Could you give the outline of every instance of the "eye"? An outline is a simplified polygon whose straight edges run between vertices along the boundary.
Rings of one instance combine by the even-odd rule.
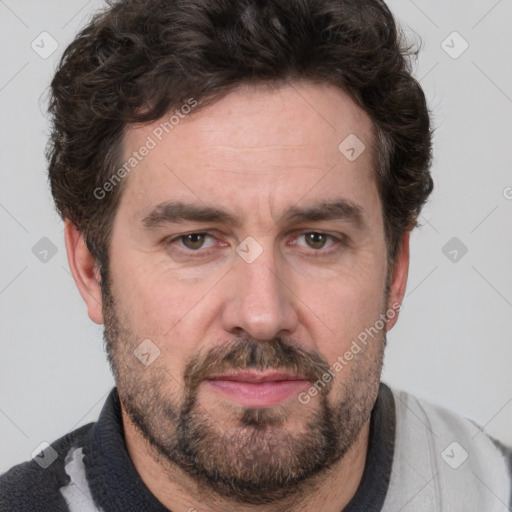
[[[204,243],[207,238],[213,238],[212,236],[206,233],[189,233],[191,234],[181,235],[177,237],[170,242],[180,241],[185,248],[195,251],[202,248]]]
[[[325,248],[326,243],[331,239],[331,245],[335,244],[337,240],[334,236],[319,232],[308,232],[300,234],[297,238],[297,240],[303,237],[308,247],[319,250]]]

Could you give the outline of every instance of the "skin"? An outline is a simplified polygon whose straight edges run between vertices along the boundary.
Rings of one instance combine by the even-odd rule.
[[[355,494],[363,473],[367,449],[370,411],[377,396],[386,332],[396,324],[398,313],[386,322],[386,328],[334,378],[329,392],[314,396],[308,404],[301,404],[295,395],[273,410],[280,422],[254,438],[255,450],[236,445],[244,432],[239,423],[244,406],[202,382],[197,389],[196,411],[209,421],[217,435],[233,436],[221,449],[222,460],[234,467],[256,459],[256,469],[271,462],[265,447],[272,446],[278,457],[285,458],[279,444],[307,434],[309,423],[322,406],[321,396],[333,410],[340,403],[352,404],[355,433],[343,455],[324,471],[314,475],[294,493],[267,503],[246,503],[218,494],[163,456],[142,433],[125,407],[131,399],[141,404],[157,383],[159,391],[147,401],[155,432],[174,432],[172,424],[160,424],[151,405],[157,399],[184,404],[187,364],[195,357],[242,339],[268,348],[279,336],[332,365],[364,329],[375,324],[380,315],[402,301],[406,286],[409,258],[409,233],[404,235],[402,247],[392,267],[388,269],[381,204],[374,178],[372,155],[372,125],[368,116],[342,91],[329,85],[301,82],[276,88],[241,87],[213,104],[186,117],[152,149],[127,178],[115,220],[109,253],[111,294],[115,299],[115,320],[104,302],[94,261],[75,226],[68,221],[64,227],[70,267],[92,321],[105,326],[111,338],[127,446],[136,468],[149,490],[172,511],[311,511],[340,512]],[[220,206],[241,217],[240,226],[213,222],[183,222],[151,230],[143,229],[142,220],[157,204],[171,200]],[[309,221],[296,224],[284,220],[283,214],[292,206],[302,206],[342,197],[360,206],[366,226],[361,229],[348,220]],[[143,145],[161,121],[127,129],[124,141],[125,156]],[[133,351],[143,339],[150,339],[160,350],[159,356],[147,368],[134,357]],[[356,134],[367,149],[352,163],[337,148],[349,134]],[[186,233],[207,232],[214,238],[206,238],[199,257],[181,241],[164,242]],[[243,260],[235,250],[248,235],[256,240],[263,251],[251,264]],[[313,232],[346,237],[346,246],[327,239],[323,248],[309,246],[305,234]],[[389,270],[389,294],[385,294],[385,279]],[[141,383],[151,383],[144,396]]]

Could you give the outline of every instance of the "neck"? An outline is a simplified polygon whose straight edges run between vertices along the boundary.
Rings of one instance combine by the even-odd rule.
[[[355,494],[360,483],[364,470],[368,445],[370,420],[364,424],[356,440],[342,459],[308,486],[305,492],[300,493],[300,498],[291,498],[270,504],[262,505],[245,505],[224,498],[211,491],[199,487],[196,482],[179,468],[163,461],[161,456],[145,440],[123,409],[122,413],[125,438],[129,454],[140,477],[151,492],[165,507],[174,512],[285,512],[316,512],[320,509],[324,512],[338,512],[344,509]]]

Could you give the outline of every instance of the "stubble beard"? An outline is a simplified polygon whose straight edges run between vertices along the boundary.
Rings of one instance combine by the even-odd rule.
[[[205,495],[210,494],[240,503],[259,505],[298,499],[316,484],[321,476],[343,458],[356,441],[363,426],[370,417],[378,392],[385,340],[385,332],[366,349],[366,356],[358,355],[351,363],[349,380],[335,377],[316,398],[313,406],[280,406],[267,409],[236,408],[230,409],[229,427],[215,418],[199,400],[202,381],[215,370],[251,368],[262,370],[270,368],[291,369],[315,382],[329,370],[329,364],[320,354],[303,350],[291,341],[279,338],[263,343],[242,338],[199,354],[188,363],[183,375],[184,385],[182,397],[174,396],[170,384],[179,379],[156,362],[147,368],[134,357],[133,350],[140,342],[119,312],[108,286],[103,286],[104,336],[108,359],[115,377],[119,395],[124,410],[164,470],[170,475],[177,468],[192,478]],[[290,417],[303,417],[301,432],[290,431],[285,425]]]

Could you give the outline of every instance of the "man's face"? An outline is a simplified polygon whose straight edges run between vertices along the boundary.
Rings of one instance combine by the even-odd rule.
[[[264,88],[238,89],[216,103],[183,119],[167,134],[157,129],[169,116],[149,126],[128,129],[124,141],[125,160],[145,145],[154,146],[130,173],[115,217],[109,255],[109,288],[103,298],[105,333],[123,409],[155,451],[163,466],[174,465],[219,494],[245,502],[260,503],[296,492],[298,484],[330,467],[346,453],[368,419],[378,391],[386,329],[380,329],[348,362],[345,355],[362,331],[373,326],[389,307],[385,290],[387,270],[383,220],[374,175],[371,122],[346,94],[331,86],[299,83],[272,91]],[[311,391],[312,384],[343,358],[345,362],[320,392]],[[367,147],[354,161],[353,134]],[[352,133],[350,147],[337,148]]]

